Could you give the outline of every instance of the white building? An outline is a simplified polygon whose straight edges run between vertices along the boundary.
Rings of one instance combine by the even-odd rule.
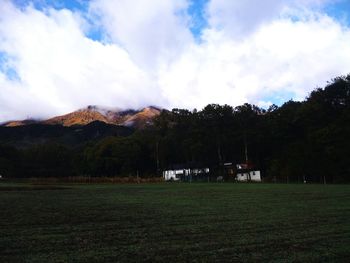
[[[179,180],[191,181],[191,180],[201,176],[209,174],[209,168],[195,168],[193,169],[189,168],[186,168],[182,169],[177,169],[167,170],[163,171],[163,177],[165,181],[181,181]]]
[[[236,176],[236,180],[239,181],[246,181],[261,182],[261,176],[260,171],[256,170],[257,171],[252,171],[238,172]]]
[[[179,181],[183,175],[189,175],[190,171],[190,169],[178,169],[176,170],[167,170],[163,171],[163,176],[166,182],[167,181]]]

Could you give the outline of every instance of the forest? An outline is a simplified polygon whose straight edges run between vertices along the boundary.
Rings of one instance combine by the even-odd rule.
[[[227,105],[210,104],[200,110],[174,109],[170,111],[164,109],[150,126],[144,129],[123,131],[123,127],[106,127],[101,123],[95,123],[89,126],[92,130],[91,134],[105,134],[101,136],[90,136],[88,132],[83,140],[74,141],[67,134],[58,138],[55,134],[40,140],[41,132],[33,143],[24,145],[18,142],[18,137],[25,138],[31,135],[25,133],[23,128],[14,128],[0,127],[0,174],[6,178],[51,177],[86,176],[96,177],[103,176],[129,176],[152,177],[161,176],[162,170],[180,164],[209,166],[213,175],[220,173],[222,165],[227,162],[238,163],[245,162],[245,148],[250,163],[262,172],[263,180],[267,182],[300,182],[305,178],[311,182],[343,183],[350,182],[350,74],[332,79],[325,87],[313,90],[303,102],[289,100],[280,106],[272,105],[266,110],[250,104],[234,107]],[[64,129],[55,126],[50,128],[38,125],[28,125],[31,134],[37,129],[48,133],[47,129]],[[102,128],[110,132],[98,132]]]

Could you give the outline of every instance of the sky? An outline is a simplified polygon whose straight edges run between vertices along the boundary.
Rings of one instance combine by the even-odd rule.
[[[0,0],[0,122],[17,119],[36,118],[45,118],[70,112],[88,105],[96,105],[123,109],[132,108],[136,109],[152,105],[170,109],[174,108],[201,109],[210,103],[227,104],[234,106],[251,103],[265,108],[272,104],[280,105],[289,100],[304,100],[313,89],[326,85],[332,78],[350,73],[350,0],[159,0],[66,0],[62,1],[46,0]]]

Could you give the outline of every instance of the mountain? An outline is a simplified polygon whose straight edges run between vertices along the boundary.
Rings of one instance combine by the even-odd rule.
[[[161,111],[159,108],[153,107],[147,107],[143,109],[142,110],[130,115],[131,114],[125,115],[127,116],[123,122],[122,121],[121,125],[131,127],[143,128],[151,124],[152,124],[154,118],[158,116],[159,115]]]
[[[99,121],[94,121],[82,126],[68,126],[37,123],[25,125],[6,127],[0,125],[0,143],[14,146],[17,148],[25,148],[47,143],[57,143],[69,146],[77,146],[92,141],[97,141],[110,136],[123,137],[131,135],[134,131],[134,129],[129,127],[114,125]]]
[[[7,122],[1,125],[0,126],[12,127],[23,126],[27,125],[34,124],[38,123],[39,121],[32,119],[26,119],[28,120],[14,121]]]
[[[131,127],[134,128],[144,128],[148,125],[151,124],[153,119],[161,113],[161,109],[153,106],[147,107],[140,110],[121,110],[117,109],[107,108],[96,106],[88,106],[88,107],[63,115],[54,117],[46,120],[38,121],[33,120],[13,121],[2,124],[7,127],[23,126],[31,124],[59,125],[69,127],[78,125],[83,126],[96,121],[102,122],[108,124]]]

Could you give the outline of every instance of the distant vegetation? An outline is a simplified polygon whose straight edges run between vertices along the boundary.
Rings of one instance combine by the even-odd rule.
[[[138,130],[96,122],[80,128],[56,126],[32,125],[10,128],[0,127],[0,173],[6,177],[55,177],[78,176],[159,176],[161,170],[179,163],[200,163],[211,168],[215,171],[220,171],[220,164],[225,162],[240,163],[244,161],[244,145],[247,144],[249,160],[261,170],[265,180],[285,182],[302,182],[306,177],[308,181],[317,182],[339,183],[350,181],[350,167],[349,163],[350,149],[350,75],[334,79],[324,88],[319,88],[313,91],[304,102],[288,101],[280,107],[274,105],[266,110],[250,104],[234,107],[223,105],[211,104],[200,110],[173,109],[172,111],[162,111],[160,115],[154,119],[154,124],[145,129]]]

